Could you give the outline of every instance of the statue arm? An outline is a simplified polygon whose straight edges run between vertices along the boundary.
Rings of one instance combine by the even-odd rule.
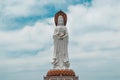
[[[63,38],[64,38],[68,36],[68,32],[66,28],[64,33],[66,33],[62,36],[60,37]]]
[[[54,32],[53,36],[57,36],[59,34],[57,29],[55,29]]]

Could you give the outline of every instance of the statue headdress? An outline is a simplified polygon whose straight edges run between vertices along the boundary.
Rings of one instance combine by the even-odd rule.
[[[55,24],[57,27],[58,25],[58,17],[61,16],[63,17],[63,20],[64,24],[62,25],[66,26],[67,20],[67,16],[64,12],[60,10],[60,11],[56,13],[54,18]]]

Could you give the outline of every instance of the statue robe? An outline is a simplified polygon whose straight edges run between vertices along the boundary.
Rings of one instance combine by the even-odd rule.
[[[53,40],[54,38],[54,51],[53,62],[52,62],[54,66],[54,68],[60,69],[64,69],[69,68],[70,63],[69,65],[68,52],[68,32],[66,27],[64,26],[57,26],[54,31]],[[60,36],[62,33],[62,39]]]

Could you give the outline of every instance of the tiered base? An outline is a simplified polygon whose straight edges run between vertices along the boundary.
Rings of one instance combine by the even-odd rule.
[[[44,80],[78,80],[78,78],[75,74],[75,72],[71,69],[52,69],[54,70],[50,70],[46,73],[48,74],[44,77]]]

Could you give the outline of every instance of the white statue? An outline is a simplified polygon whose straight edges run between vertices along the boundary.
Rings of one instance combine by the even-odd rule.
[[[54,69],[68,69],[70,64],[69,62],[68,55],[68,32],[66,26],[64,26],[64,21],[62,16],[60,16],[62,15],[58,16],[58,24],[54,31],[53,37],[54,41],[54,53],[53,60],[52,64],[54,65]]]

